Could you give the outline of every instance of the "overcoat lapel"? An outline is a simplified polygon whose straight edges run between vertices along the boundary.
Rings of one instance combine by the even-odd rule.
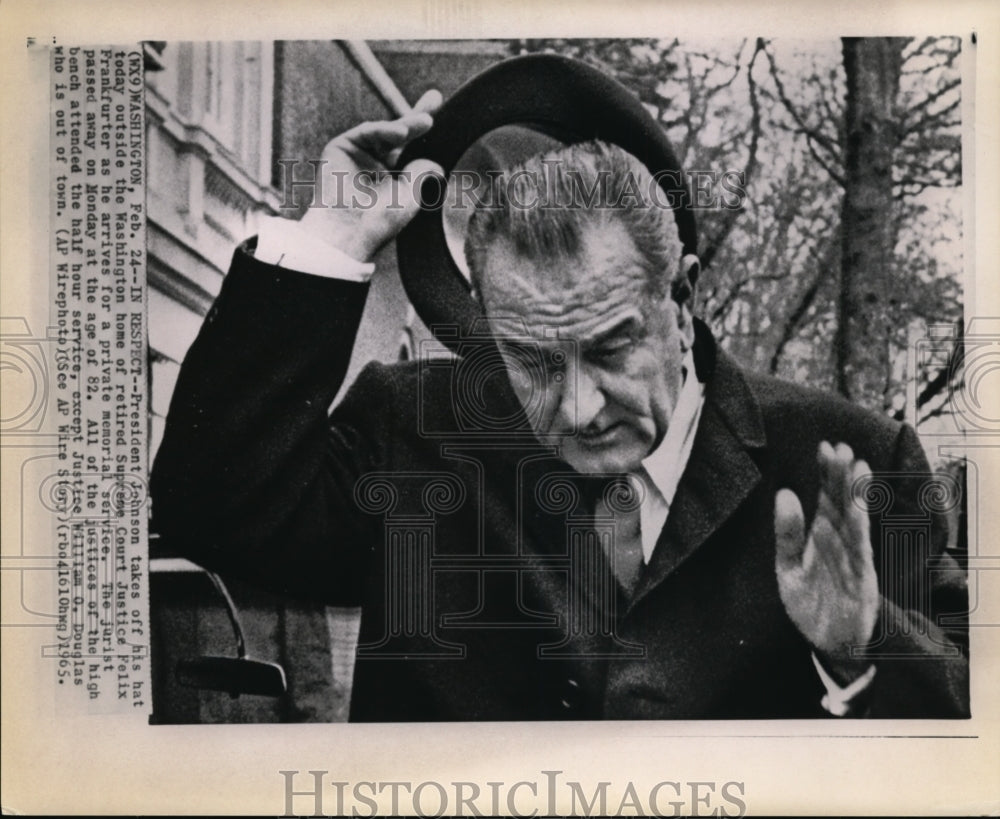
[[[753,490],[762,477],[753,453],[765,445],[765,435],[759,405],[736,365],[723,352],[707,351],[712,372],[709,376],[704,405],[689,460],[672,501],[667,521],[661,533],[651,559],[642,575],[629,607],[633,607],[669,576],[718,530]]]

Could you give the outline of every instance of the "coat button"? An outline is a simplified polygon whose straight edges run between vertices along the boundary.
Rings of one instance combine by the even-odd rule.
[[[567,678],[562,689],[560,704],[565,710],[570,711],[578,710],[581,706],[583,701],[583,692],[578,681],[572,678]]]

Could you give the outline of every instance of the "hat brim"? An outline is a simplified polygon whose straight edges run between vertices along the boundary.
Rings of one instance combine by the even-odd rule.
[[[580,61],[553,54],[539,54],[512,58],[494,65],[468,81],[439,109],[431,131],[409,144],[398,162],[400,168],[419,157],[437,162],[448,176],[468,149],[485,134],[504,126],[523,124],[569,145],[594,139],[616,144],[639,159],[657,179],[673,206],[683,253],[697,253],[697,228],[675,154],[663,130],[632,92],[616,80]],[[433,206],[423,208],[396,239],[399,273],[406,292],[418,315],[443,343],[455,350],[460,338],[482,322],[482,312],[449,249],[442,218],[442,197],[429,197]],[[437,333],[437,326],[449,326],[449,332]]]

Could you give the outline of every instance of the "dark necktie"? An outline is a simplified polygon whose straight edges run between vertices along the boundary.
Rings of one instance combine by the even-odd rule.
[[[613,554],[608,554],[617,580],[630,599],[634,592],[643,569],[643,556],[640,509],[640,502],[643,496],[643,486],[634,482],[640,480],[634,477],[618,480],[617,485],[622,491],[614,489],[603,494],[595,505],[595,524],[612,525],[613,537]],[[626,479],[632,483],[632,489],[621,487]]]

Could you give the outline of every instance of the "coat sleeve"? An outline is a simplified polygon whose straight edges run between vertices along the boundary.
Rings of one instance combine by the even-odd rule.
[[[169,548],[211,570],[245,579],[276,591],[334,603],[352,604],[370,551],[369,524],[352,501],[356,478],[384,462],[384,436],[374,433],[389,402],[384,368],[369,367],[362,373],[332,415],[327,412],[344,380],[369,285],[293,272],[255,260],[245,247],[238,248],[220,293],[182,365],[169,410],[164,436],[151,473],[152,526]]]
[[[873,641],[864,651],[876,664],[876,674],[870,689],[862,696],[861,709],[871,717],[969,717],[968,596],[966,575],[946,550],[947,524],[941,509],[958,498],[949,498],[949,488],[933,478],[916,435],[910,427],[904,426],[897,437],[892,469],[885,477],[883,500],[885,514],[873,515],[872,539],[883,602]]]

